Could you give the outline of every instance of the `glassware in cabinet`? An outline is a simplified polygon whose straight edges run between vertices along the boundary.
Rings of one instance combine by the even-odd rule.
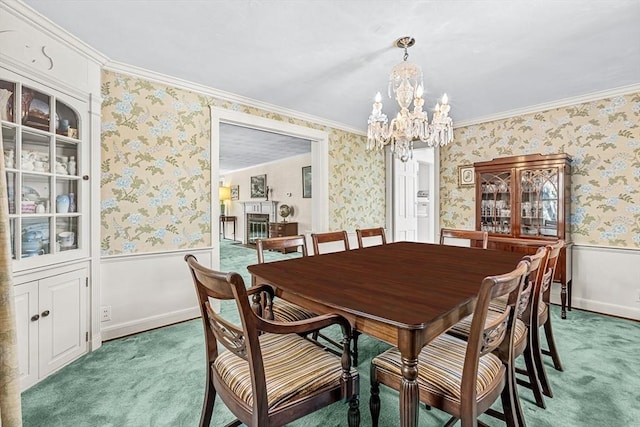
[[[527,169],[520,172],[521,191],[520,196],[521,215],[520,222],[521,225],[520,234],[524,235],[541,236],[548,236],[552,237],[558,235],[559,180],[559,176],[557,168],[546,168],[544,169]]]
[[[0,80],[0,101],[0,119],[3,121],[14,122],[15,118],[15,102],[16,84],[10,81]],[[1,91],[5,90],[6,92]]]
[[[511,177],[512,175],[510,171],[492,173],[484,173],[480,174],[480,196],[481,230],[497,234],[511,234]]]

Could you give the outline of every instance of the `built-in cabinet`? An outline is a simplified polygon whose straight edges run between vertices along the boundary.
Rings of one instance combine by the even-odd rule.
[[[84,172],[88,151],[87,132],[82,132],[88,107],[84,103],[8,72],[0,72],[0,89],[4,89],[2,130],[3,160],[7,185],[6,189],[9,219],[11,259],[15,260],[14,271],[75,259],[87,255],[88,251],[85,235],[89,232],[88,205],[89,186],[85,183],[89,178]]]
[[[94,206],[99,206],[99,182],[94,180],[100,167],[99,144],[100,120],[100,69],[104,57],[66,34],[21,2],[0,2],[1,51],[0,56],[0,120],[1,138],[0,161],[3,177],[1,223],[8,232],[17,326],[17,336],[21,386],[24,390],[100,344],[100,322],[96,315],[100,300],[98,251],[90,246],[99,241],[99,217]]]
[[[57,271],[52,271],[53,275],[34,280],[27,279],[14,287],[18,349],[21,389],[26,389],[40,380],[88,351],[87,303],[88,287],[88,268],[76,268],[71,270],[68,268]]]
[[[535,154],[500,158],[474,164],[475,174],[476,206],[476,229],[489,232],[489,248],[528,253],[534,253],[538,247],[563,238],[566,244],[561,253],[555,279],[561,283],[562,318],[566,317],[567,298],[569,310],[571,306],[571,260],[572,240],[569,232],[571,157],[566,154],[543,155]]]

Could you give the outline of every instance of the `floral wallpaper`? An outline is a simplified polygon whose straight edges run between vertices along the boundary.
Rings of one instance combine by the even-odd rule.
[[[455,142],[441,149],[440,185],[441,197],[441,227],[475,228],[475,195],[473,187],[458,187],[457,166],[506,156],[539,153],[543,154],[566,153],[572,156],[571,199],[571,212],[570,219],[572,240],[576,243],[618,247],[640,248],[640,92],[566,107],[456,129]]]
[[[340,130],[180,89],[119,73],[102,70],[102,109],[101,246],[103,255],[132,254],[212,246],[211,227],[210,105],[230,109],[329,132],[329,229],[348,229],[385,223],[385,189],[384,160],[381,154],[365,153],[365,137]],[[299,179],[299,171],[295,171],[295,180]]]

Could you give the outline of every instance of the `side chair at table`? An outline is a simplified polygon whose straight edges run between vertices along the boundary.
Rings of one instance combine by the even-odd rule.
[[[358,247],[362,248],[366,247],[365,240],[368,242],[372,241],[376,242],[373,244],[387,244],[385,232],[384,228],[378,227],[379,228],[356,229],[356,233],[358,242]]]
[[[287,322],[310,319],[319,315],[316,313],[282,299],[277,298],[268,305],[266,300],[262,302],[263,317],[272,320]],[[270,238],[257,240],[256,244],[258,263],[265,263],[265,251],[272,250],[281,250],[294,249],[299,250],[303,257],[308,256],[305,235],[296,235]],[[326,349],[340,355],[342,351],[342,345],[318,331],[313,331],[312,336],[316,342],[320,336],[338,350],[331,348]],[[256,286],[255,279],[252,277],[252,285]]]
[[[488,411],[497,398],[501,398],[506,422],[510,426],[518,425],[505,366],[494,351],[507,353],[511,351],[517,306],[524,281],[529,269],[529,261],[521,260],[513,271],[500,275],[487,277],[482,280],[474,312],[468,342],[448,334],[442,334],[426,345],[418,356],[417,379],[419,400],[429,406],[443,410],[454,417],[446,425],[453,425],[458,418],[463,427],[477,426],[477,416]],[[397,390],[401,388],[403,380],[401,355],[397,348],[392,348],[371,360],[371,393],[370,404],[373,426],[377,427],[380,410],[379,387],[380,383]],[[502,296],[507,298],[507,309],[490,322],[486,322],[491,300]]]
[[[479,247],[483,249],[487,249],[488,243],[488,232],[484,231],[455,229],[447,228],[442,228],[440,231],[440,244],[448,244],[449,239],[458,239],[469,240],[471,247]]]
[[[537,287],[534,291],[536,295],[532,300],[530,307],[529,344],[527,351],[529,351],[534,364],[542,392],[546,397],[553,397],[543,360],[542,359],[543,354],[551,356],[555,369],[559,371],[563,370],[558,352],[556,347],[552,329],[551,318],[549,311],[549,300],[550,290],[560,253],[565,244],[564,240],[560,240],[555,243],[547,246],[548,255],[546,269]],[[548,345],[549,350],[541,349],[540,328],[544,328],[545,337]],[[518,383],[526,387],[535,389],[537,385],[532,383],[530,377],[528,382],[523,380],[518,380]],[[522,370],[518,369],[518,373],[527,374]]]
[[[314,251],[314,255],[319,255],[326,253],[344,251],[349,251],[350,247],[347,232],[343,230],[339,231],[320,233],[312,233],[311,235]],[[354,329],[353,332],[353,349],[352,353],[354,366],[358,366],[358,338],[360,333]],[[335,245],[331,251],[325,251],[322,249],[333,243],[340,244],[340,249],[335,250]]]
[[[358,427],[360,418],[358,404],[359,377],[357,371],[352,368],[349,348],[351,328],[348,320],[338,314],[328,314],[297,322],[279,322],[263,319],[254,312],[249,302],[249,296],[265,292],[273,294],[273,289],[267,285],[253,286],[247,289],[241,276],[233,272],[227,273],[211,270],[199,264],[193,255],[187,254],[185,260],[191,273],[199,303],[205,335],[207,380],[200,422],[201,427],[210,426],[216,394],[238,419],[229,425],[237,426],[243,423],[249,427],[282,426],[330,404],[341,401],[350,403],[347,416],[349,427]],[[334,324],[340,325],[343,332],[343,350],[341,358],[326,351],[312,342],[300,336]],[[237,325],[223,318],[210,304],[210,299],[235,300],[241,325]],[[218,343],[225,348],[219,352]]]
[[[350,249],[347,231],[341,230],[341,231],[318,233],[312,233],[311,236],[313,245],[314,255],[317,255],[325,253],[342,251]],[[340,248],[336,250],[326,250],[327,246],[337,247],[339,243]],[[336,245],[329,245],[334,244]]]
[[[497,353],[507,368],[507,379],[510,385],[516,416],[520,425],[525,425],[524,414],[521,408],[517,384],[523,382],[516,378],[516,372],[526,375],[534,396],[537,405],[543,408],[545,407],[537,370],[530,349],[530,312],[535,296],[535,291],[539,286],[545,272],[548,252],[546,247],[540,247],[535,254],[523,256],[523,260],[529,262],[529,272],[524,284],[519,303],[516,309],[516,316],[512,349],[510,353],[501,352]],[[448,333],[466,341],[470,333],[472,316],[468,316],[449,329]],[[490,302],[487,317],[487,323],[492,322],[503,313],[506,308],[506,302],[504,298],[497,298]],[[522,355],[524,356],[526,369],[519,370],[515,368],[515,360]],[[497,412],[489,410],[489,415],[498,416]]]

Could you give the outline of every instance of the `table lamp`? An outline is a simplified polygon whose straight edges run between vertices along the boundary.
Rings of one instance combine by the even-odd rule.
[[[231,199],[230,198],[230,187],[220,186],[219,189],[219,193],[220,207],[221,209],[220,214],[222,215],[226,215],[226,201]]]

